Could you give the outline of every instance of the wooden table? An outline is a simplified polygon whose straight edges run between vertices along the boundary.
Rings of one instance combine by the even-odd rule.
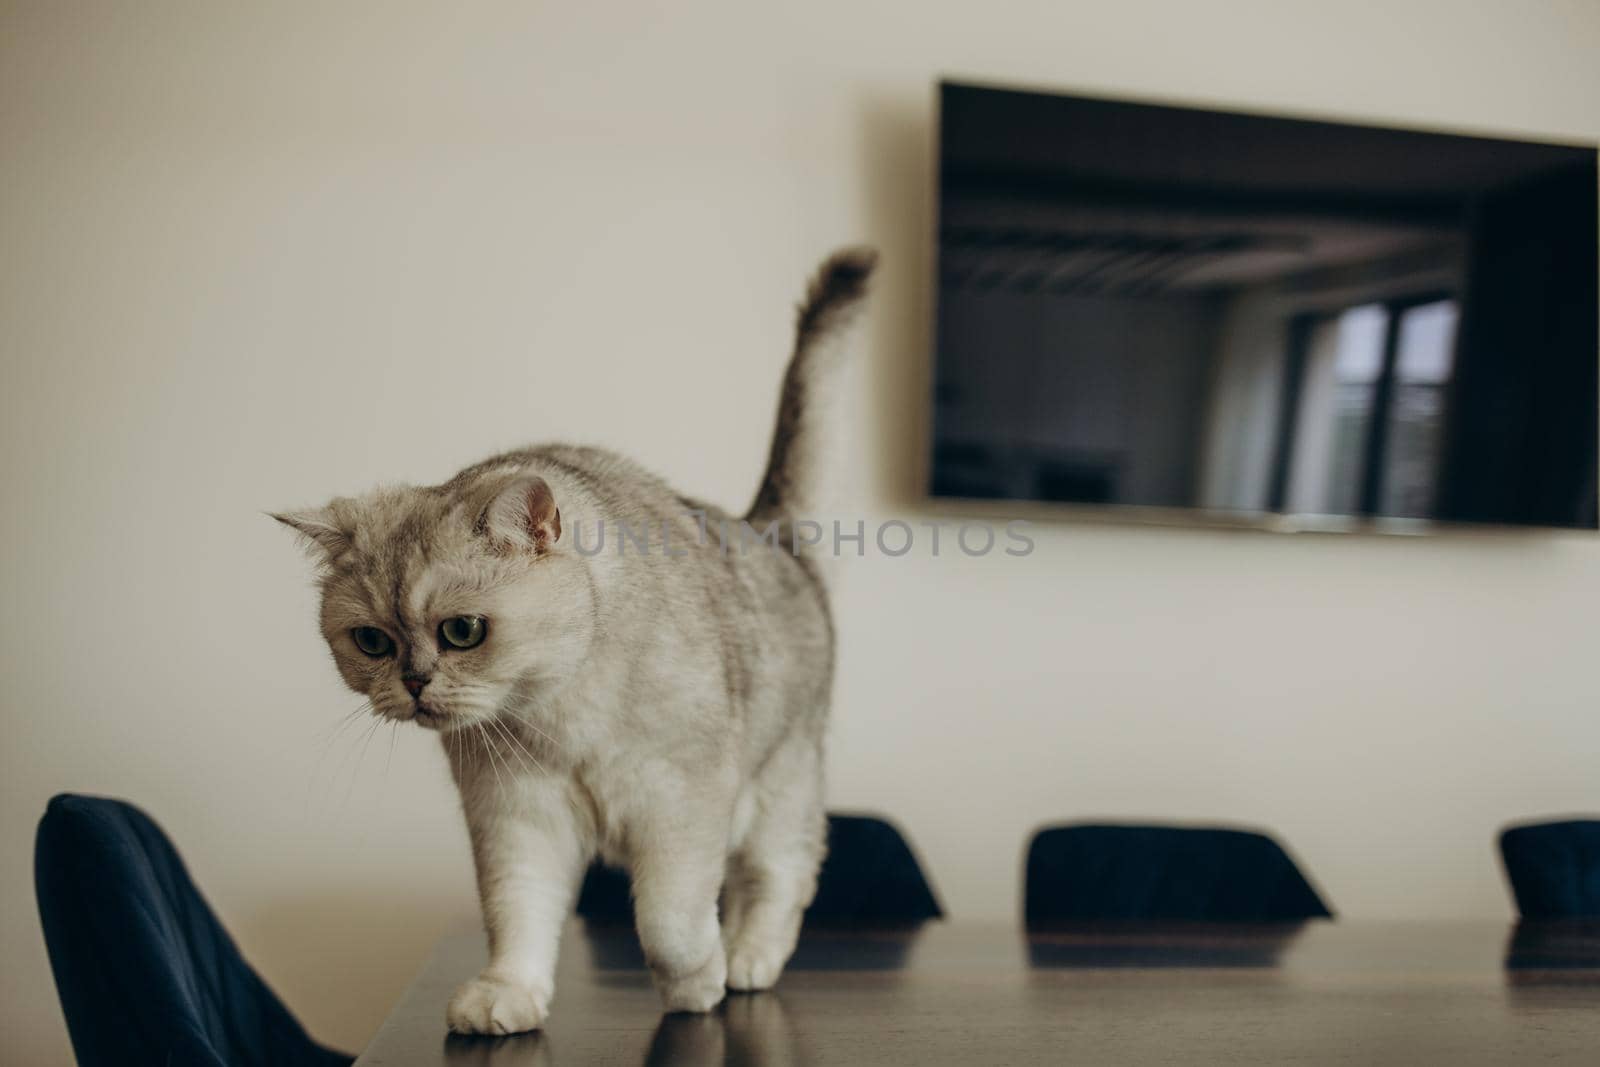
[[[931,923],[916,931],[809,932],[775,992],[734,996],[709,1016],[662,1016],[632,932],[575,923],[565,938],[552,1017],[544,1033],[500,1038],[447,1037],[443,1012],[452,989],[482,966],[482,938],[474,934],[446,938],[359,1060],[360,1065],[961,1064],[1172,1063],[1463,1064],[1600,1063],[1600,924],[1316,923],[1295,927],[1131,925],[1069,928],[1028,938],[1012,926]]]

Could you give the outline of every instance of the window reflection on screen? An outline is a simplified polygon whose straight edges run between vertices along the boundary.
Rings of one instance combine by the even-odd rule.
[[[1459,308],[1453,299],[1385,303],[1370,303],[1311,318],[1299,386],[1298,410],[1284,429],[1286,438],[1280,445],[1290,457],[1289,510],[1297,513],[1339,515],[1373,512],[1393,517],[1428,518],[1434,510]]]
[[[1433,513],[1440,466],[1448,387],[1453,367],[1458,308],[1454,300],[1442,300],[1406,309],[1399,320],[1398,347],[1389,417],[1379,510],[1386,515],[1423,518]]]
[[[1376,396],[1376,388],[1382,373],[1389,314],[1382,305],[1362,305],[1320,320],[1312,328],[1293,440],[1285,443],[1293,458],[1289,498],[1294,512],[1317,514],[1349,514],[1359,506],[1363,485],[1363,465]]]

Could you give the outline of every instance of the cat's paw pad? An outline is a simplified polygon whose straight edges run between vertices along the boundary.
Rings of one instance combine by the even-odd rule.
[[[724,999],[727,972],[725,958],[720,950],[713,953],[709,961],[698,970],[685,975],[671,976],[657,973],[656,978],[665,1011],[700,1013],[709,1011]]]
[[[526,985],[496,976],[482,975],[460,986],[452,997],[447,1010],[447,1023],[451,1031],[460,1034],[505,1035],[538,1029],[546,1019],[550,995],[549,989]]]
[[[787,960],[788,953],[779,951],[763,945],[748,943],[733,945],[728,954],[726,985],[731,989],[738,991],[757,991],[771,988],[777,981]]]

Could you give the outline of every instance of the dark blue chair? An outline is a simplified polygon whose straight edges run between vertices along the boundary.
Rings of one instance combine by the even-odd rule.
[[[892,824],[876,817],[829,815],[828,853],[819,875],[817,893],[804,918],[806,926],[903,926],[943,917],[931,886],[906,840]],[[577,914],[589,922],[629,924],[634,922],[628,874],[596,864],[588,871],[577,902]]]
[[[1600,820],[1568,820],[1517,826],[1502,831],[1499,842],[1502,861],[1521,916],[1526,919],[1577,918],[1600,918]]]
[[[1032,838],[1026,860],[1025,911],[1027,926],[1106,920],[1127,920],[1279,923],[1331,917],[1331,913],[1290,858],[1276,842],[1263,834],[1236,830],[1128,825],[1074,825],[1043,829]]]
[[[157,825],[141,811],[121,801],[65,794],[53,797],[39,825],[35,845],[35,888],[51,965],[78,1063],[83,1067],[146,1064],[175,1067],[346,1067],[353,1058],[317,1045],[247,963],[191,881],[178,854]]]

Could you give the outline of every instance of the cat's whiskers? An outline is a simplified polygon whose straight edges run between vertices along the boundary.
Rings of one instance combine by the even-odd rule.
[[[372,705],[370,699],[364,699],[346,713],[338,720],[319,734],[317,740],[324,748],[332,746],[351,724],[357,721],[362,713],[371,709]]]
[[[493,750],[491,742],[483,723],[480,721],[475,727],[481,736],[481,741],[494,773],[498,786],[503,790],[504,784],[499,771],[499,762]]]
[[[463,768],[467,765],[466,756],[465,739],[461,728],[444,731],[444,736],[456,763]]]
[[[398,733],[399,720],[390,718],[391,729],[390,734],[390,742],[385,762],[384,777],[384,787],[386,788],[389,774],[395,750]]]
[[[503,713],[536,733],[553,747],[559,750],[560,746],[554,737],[530,720],[523,717],[508,709],[504,709]]]
[[[486,735],[491,737],[491,743],[498,745],[503,742],[505,737],[504,730],[496,720],[491,718],[483,720]],[[505,759],[508,771],[511,767],[509,755],[504,752],[500,753]],[[519,759],[525,767],[526,761],[521,759],[521,753],[517,753]],[[492,730],[492,735],[488,733]]]
[[[493,729],[494,733],[510,747],[510,753],[503,750],[499,753],[504,760],[508,772],[515,781],[516,772],[511,763],[511,756],[515,755],[521,768],[527,770],[529,756],[520,747],[515,745],[514,739],[510,738],[504,725],[493,718],[485,720],[489,727]]]
[[[513,784],[516,782],[518,767],[512,764],[511,755],[503,748],[498,740],[491,736],[490,743],[495,754],[500,758],[510,780]],[[491,726],[494,721],[488,720]]]
[[[459,769],[464,768],[465,762],[461,755],[460,739],[456,730],[450,730],[443,733],[444,744],[451,763]]]
[[[371,700],[363,699],[331,726],[319,732],[316,739],[318,754],[310,774],[310,780],[305,793],[306,813],[309,818],[314,796],[320,795],[321,804],[326,804],[349,756],[348,749],[341,755],[324,790],[316,788],[330,754],[346,736],[351,726],[359,721],[362,714],[372,709]]]
[[[341,814],[347,809],[355,787],[356,782],[359,777],[365,754],[377,729],[385,720],[380,717],[374,717],[368,731],[364,734],[351,770],[350,779],[343,799],[340,806]]]
[[[373,709],[369,699],[346,715],[336,729],[334,734],[325,747],[325,752],[347,741],[353,742],[351,747],[344,749],[333,772],[334,780],[342,775],[343,768],[358,744],[361,736],[359,726],[364,713],[370,713]]]
[[[511,743],[514,749],[525,762],[531,762],[534,768],[544,774],[545,768],[533,754],[515,734],[514,730],[496,718],[489,720],[495,727],[497,731]]]

